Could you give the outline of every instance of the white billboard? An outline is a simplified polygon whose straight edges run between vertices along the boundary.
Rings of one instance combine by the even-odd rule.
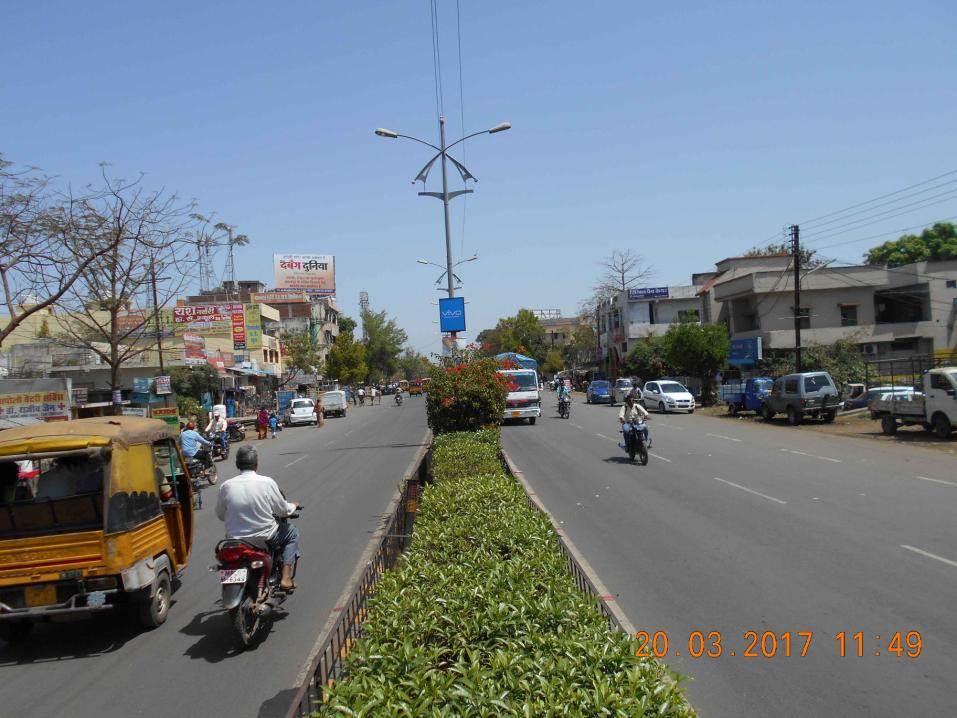
[[[274,277],[276,289],[303,292],[317,296],[335,296],[335,259],[333,255],[308,254],[274,254]]]

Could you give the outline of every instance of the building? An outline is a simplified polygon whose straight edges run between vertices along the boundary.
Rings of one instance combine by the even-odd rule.
[[[712,307],[710,321],[726,323],[733,340],[760,340],[764,354],[793,352],[795,345],[794,318],[797,313],[801,318],[801,345],[830,344],[840,339],[848,339],[858,344],[866,358],[880,359],[919,355],[948,357],[957,344],[957,261],[923,262],[892,268],[872,266],[814,267],[802,272],[800,308],[795,309],[793,299],[793,273],[788,254],[767,257],[729,258],[717,263],[717,272],[701,289],[702,307]]]
[[[599,303],[596,318],[599,347],[599,363],[611,377],[618,376],[623,370],[626,357],[636,342],[650,336],[662,336],[671,324],[679,321],[701,323],[704,312],[703,301],[700,290],[711,274],[693,275],[701,284],[635,288],[621,291]]]
[[[544,335],[543,339],[545,347],[550,350],[555,349],[560,350],[572,340],[575,330],[584,324],[581,317],[576,316],[574,317],[555,317],[539,319],[540,323],[544,330]]]

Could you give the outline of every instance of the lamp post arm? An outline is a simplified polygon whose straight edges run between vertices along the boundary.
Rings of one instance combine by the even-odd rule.
[[[409,139],[428,146],[434,149],[439,152],[441,152],[441,149],[433,144],[415,137],[407,135],[400,134],[395,135],[399,138],[404,138]]]
[[[480,135],[487,134],[489,130],[485,130],[477,132],[468,135],[457,140],[446,147],[446,151],[466,140]]]

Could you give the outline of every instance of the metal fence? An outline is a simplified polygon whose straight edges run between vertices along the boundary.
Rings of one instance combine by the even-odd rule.
[[[929,370],[947,364],[943,358],[930,355],[915,355],[908,357],[868,361],[865,365],[865,385],[869,388],[877,386],[907,387],[922,391],[922,375]]]

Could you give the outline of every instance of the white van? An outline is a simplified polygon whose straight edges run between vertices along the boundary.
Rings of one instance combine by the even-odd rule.
[[[503,418],[507,420],[512,419],[528,419],[529,424],[535,424],[537,418],[541,416],[541,397],[539,389],[539,379],[536,371],[532,369],[510,369],[498,371],[509,379],[509,386]]]

